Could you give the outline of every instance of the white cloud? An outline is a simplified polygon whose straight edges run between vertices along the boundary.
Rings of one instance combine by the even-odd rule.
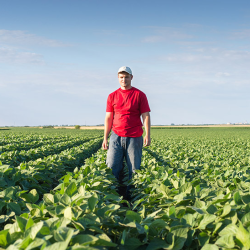
[[[165,40],[166,39],[162,36],[150,36],[145,38],[144,37],[143,42],[148,43],[152,43],[161,42]]]
[[[94,33],[95,35],[108,36],[125,36],[117,30],[112,30],[102,29],[100,30],[95,30]]]
[[[15,44],[19,45],[21,44],[28,45],[32,44],[33,45],[45,46],[52,47],[60,47],[69,46],[69,44],[65,44],[59,41],[51,39],[43,38],[45,37],[40,37],[34,34],[31,34],[25,31],[19,30],[0,30],[0,44],[6,44],[10,45],[11,44]]]
[[[232,32],[231,34],[231,38],[236,39],[243,39],[250,38],[250,29],[247,29],[239,31],[235,32]]]
[[[29,52],[24,52],[18,51],[14,49],[2,47],[0,47],[0,63],[17,63],[24,64],[22,63],[37,64],[42,64],[44,63],[43,58],[43,56],[35,53]]]
[[[226,72],[217,72],[215,75],[218,77],[227,77],[231,75],[230,73]]]
[[[147,29],[151,30],[151,32],[155,33],[152,35],[150,35],[142,39],[142,42],[151,43],[161,42],[166,41],[170,39],[172,40],[176,40],[189,39],[193,37],[192,35],[188,34],[187,33],[180,30],[169,27],[150,26],[147,27]]]
[[[45,74],[41,74],[40,72],[29,72],[31,73],[18,72],[15,74],[10,74],[7,72],[0,72],[0,83],[2,83],[2,88],[20,91],[20,87],[24,92],[24,89],[34,90],[35,91],[41,89],[49,89],[50,92],[57,93],[65,93],[76,96],[84,98],[92,98],[92,94],[94,95],[101,96],[106,95],[107,91],[111,91],[113,90],[112,86],[103,83],[111,82],[117,80],[115,75],[111,76],[104,72],[99,75],[94,71],[81,71],[74,70],[70,71],[49,71]],[[117,86],[118,89],[118,83]]]
[[[212,59],[212,56],[208,55],[203,55],[187,54],[183,54],[179,55],[172,55],[161,58],[164,60],[166,60],[170,62],[179,62],[183,63],[198,62],[210,60]]]
[[[239,67],[239,64],[243,64],[244,68],[246,66],[249,67],[250,59],[250,52],[245,50],[227,50],[216,48],[199,48],[195,49],[189,53],[178,53],[170,54],[163,56],[159,56],[158,59],[164,61],[179,63],[211,63],[211,65],[215,65],[223,63],[224,66],[231,64],[231,67],[233,63],[236,69],[237,68]],[[249,63],[245,65],[244,64]]]

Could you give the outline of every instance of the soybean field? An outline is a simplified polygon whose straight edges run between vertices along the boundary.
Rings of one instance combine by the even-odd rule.
[[[148,250],[167,249],[171,250],[190,249],[214,250],[225,249],[250,249],[250,128],[208,128],[195,127],[191,128],[151,128],[151,146],[143,148],[141,167],[133,176],[133,180],[128,180],[128,172],[125,165],[121,181],[116,179],[106,165],[106,151],[102,150],[103,130],[38,129],[32,128],[12,128],[8,130],[0,130],[0,249],[16,250],[21,249],[68,250],[101,249]],[[126,185],[131,185],[131,199],[127,200],[122,191]]]

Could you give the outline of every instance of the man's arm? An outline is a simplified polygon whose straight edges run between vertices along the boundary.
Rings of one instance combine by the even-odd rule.
[[[142,113],[143,124],[144,124],[146,134],[144,138],[144,146],[149,146],[151,144],[150,133],[150,129],[151,125],[150,120],[150,113],[148,112],[144,112],[146,113]]]
[[[113,112],[106,112],[105,121],[104,135],[104,139],[102,145],[103,149],[107,150],[108,148],[108,137],[112,127],[113,121]]]

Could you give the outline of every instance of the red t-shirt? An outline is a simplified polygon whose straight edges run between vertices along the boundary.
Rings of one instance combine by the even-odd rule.
[[[151,111],[150,110],[148,102],[146,95],[143,92],[136,88],[132,87],[133,88],[127,90],[123,90],[120,88],[113,92],[108,96],[106,112],[114,112],[113,124],[112,129],[117,135],[124,137],[140,137],[143,133],[141,118],[140,117],[142,113]]]

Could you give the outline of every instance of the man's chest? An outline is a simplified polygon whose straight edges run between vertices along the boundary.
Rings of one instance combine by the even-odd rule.
[[[120,93],[116,95],[113,102],[113,107],[115,112],[120,112],[124,111],[135,112],[139,111],[140,105],[138,95],[135,93],[133,93],[123,94]]]

